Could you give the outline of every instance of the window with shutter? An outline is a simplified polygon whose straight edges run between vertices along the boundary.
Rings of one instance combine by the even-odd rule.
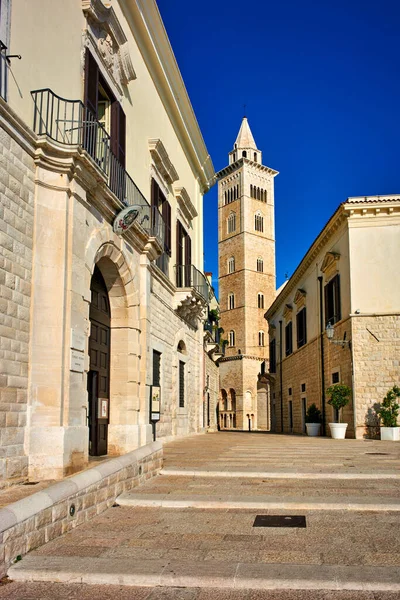
[[[292,327],[292,323],[291,321],[286,325],[285,330],[285,355],[288,356],[293,353]]]
[[[306,315],[306,308],[304,307],[296,316],[297,341],[297,347],[299,348],[307,343],[307,338]]]
[[[270,341],[269,348],[269,369],[270,373],[276,373],[276,340],[274,339]]]
[[[340,275],[338,274],[326,284],[324,289],[325,297],[325,324],[331,323],[332,325],[341,320],[341,309],[340,286]]]

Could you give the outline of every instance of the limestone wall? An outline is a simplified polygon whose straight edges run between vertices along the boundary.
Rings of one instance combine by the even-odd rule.
[[[173,436],[181,436],[196,432],[203,426],[203,391],[204,385],[202,331],[201,324],[197,330],[192,328],[176,314],[173,308],[173,294],[169,288],[168,284],[164,284],[157,277],[153,277],[150,305],[151,322],[148,373],[152,374],[152,359],[153,349],[161,353],[161,418],[157,426],[157,438],[169,438]],[[185,407],[179,407],[179,361],[183,361],[185,365]],[[185,353],[178,352],[177,348],[180,341],[184,341]]]
[[[354,391],[356,410],[356,437],[379,437],[379,424],[375,414],[376,404],[381,402],[389,389],[395,385],[400,385],[400,315],[395,314],[382,316],[364,315],[352,317],[352,332],[354,360]]]
[[[0,510],[0,577],[5,575],[9,566],[17,556],[22,556],[31,550],[37,548],[86,522],[111,507],[120,494],[137,486],[158,473],[162,467],[162,445],[158,442],[154,442],[122,457],[102,463],[82,474],[76,475],[10,505]]]
[[[205,422],[203,426],[207,427],[211,431],[215,431],[217,428],[217,409],[219,390],[219,366],[205,353],[204,355],[206,380],[205,384],[204,407]]]
[[[8,119],[7,129],[0,128],[0,334],[0,482],[11,478],[27,476],[28,460],[24,453],[24,430],[27,418],[27,401],[31,288],[32,266],[32,244],[34,217],[34,165],[32,157],[18,141],[19,135],[10,120],[7,107],[1,101],[0,114]]]

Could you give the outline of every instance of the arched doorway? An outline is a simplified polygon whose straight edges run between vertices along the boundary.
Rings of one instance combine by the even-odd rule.
[[[107,455],[108,437],[110,373],[110,304],[106,285],[100,271],[96,265],[91,282],[91,299],[89,315],[91,328],[89,343],[89,358],[90,362],[87,383],[89,406],[89,454],[93,456]]]

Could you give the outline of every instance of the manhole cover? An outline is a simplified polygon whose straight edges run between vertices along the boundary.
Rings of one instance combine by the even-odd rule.
[[[253,524],[253,527],[289,527],[306,528],[306,516],[293,516],[271,515],[257,515]]]
[[[389,455],[388,453],[376,452],[367,452],[366,454],[370,455],[381,456],[385,456]]]

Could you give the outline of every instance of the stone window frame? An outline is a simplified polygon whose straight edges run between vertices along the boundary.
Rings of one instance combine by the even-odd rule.
[[[264,295],[262,292],[258,292],[257,297],[257,305],[259,309],[264,309],[264,303],[265,305],[264,299]]]
[[[235,232],[236,232],[236,214],[233,210],[229,215],[227,219],[227,234],[231,234]]]
[[[254,216],[254,229],[259,233],[263,233],[264,231],[264,217],[261,211],[257,211]]]
[[[258,346],[261,347],[265,347],[265,333],[263,330],[259,330],[258,335]]]
[[[228,274],[231,274],[235,272],[235,258],[234,256],[230,256],[228,260]]]
[[[233,310],[235,307],[235,294],[232,292],[228,294],[228,310]]]
[[[257,257],[257,259],[256,268],[257,272],[262,273],[264,272],[264,262],[262,257]]]
[[[230,330],[228,336],[229,347],[235,347],[236,337],[235,330]]]

